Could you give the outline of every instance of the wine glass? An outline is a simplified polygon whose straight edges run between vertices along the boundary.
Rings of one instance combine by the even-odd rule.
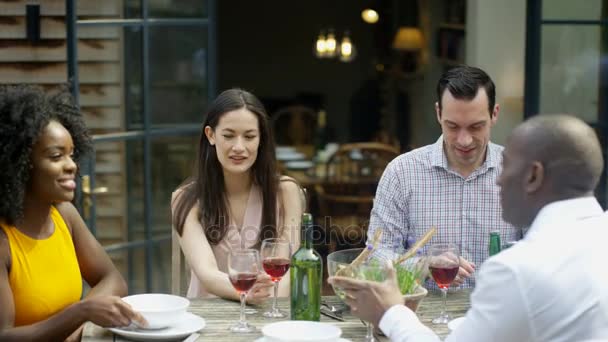
[[[354,270],[355,278],[363,280],[371,281],[376,282],[384,282],[386,279],[389,272],[389,268],[387,266],[386,260],[380,258],[378,259],[369,259],[365,262],[355,267],[354,266]],[[369,342],[373,342],[378,341],[374,338],[373,331],[373,325],[367,321],[366,326],[367,329],[365,339],[364,341]]]
[[[449,322],[450,318],[446,310],[447,290],[455,278],[458,273],[460,262],[458,247],[452,243],[446,244],[435,244],[430,246],[428,250],[428,263],[430,272],[434,280],[442,292],[443,298],[443,306],[440,315],[432,320],[432,323],[437,324],[446,324]]]
[[[274,318],[279,318],[286,317],[286,314],[281,311],[277,308],[277,304],[278,286],[279,282],[283,276],[288,270],[290,266],[291,248],[289,241],[282,239],[272,238],[263,240],[261,248],[261,252],[263,267],[267,274],[270,276],[274,286],[274,296],[272,308],[271,310],[263,313],[263,317]]]
[[[231,332],[244,333],[255,331],[255,327],[246,322],[244,310],[245,306],[245,300],[248,292],[256,282],[258,273],[261,271],[259,267],[260,261],[259,251],[252,249],[232,250],[228,257],[228,272],[231,283],[240,295],[240,320],[230,327]]]
[[[327,257],[328,272],[329,276],[340,276],[379,282],[385,281],[388,274],[387,258],[379,253],[373,253],[370,259],[356,267],[349,266],[355,259],[365,249],[361,248],[353,248],[330,253]],[[375,341],[373,334],[373,325],[366,322],[367,332],[364,341],[371,342]],[[344,301],[345,297],[344,290],[332,284],[332,288],[337,296]]]

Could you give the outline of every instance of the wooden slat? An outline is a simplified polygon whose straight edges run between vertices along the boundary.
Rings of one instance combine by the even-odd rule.
[[[96,196],[96,213],[98,217],[126,217],[126,207],[125,194],[111,195],[113,194],[101,194]]]
[[[92,130],[95,129],[101,129],[119,131],[124,131],[124,116],[120,107],[83,107],[82,110],[83,115],[88,128]]]
[[[124,217],[104,217],[99,215],[96,219],[96,226],[97,236],[99,240],[126,240],[126,231],[122,227],[124,223]]]
[[[8,39],[4,40],[0,40],[0,62],[12,62],[16,61],[23,62],[36,62],[40,61],[47,62],[63,62],[67,61],[67,42],[64,40],[41,40],[40,42],[33,44],[26,40],[21,40]],[[113,61],[115,62],[120,60],[120,50],[118,40],[80,40],[78,43],[78,61]]]
[[[89,0],[76,0],[77,10],[78,16],[119,16],[121,13],[122,1],[111,1]],[[26,5],[34,2],[30,0],[0,0],[0,15],[5,16],[21,16],[25,15],[26,9]],[[65,15],[66,7],[65,0],[44,0],[42,1],[33,1],[40,4],[40,14],[44,16],[61,16]]]
[[[96,154],[96,164],[95,166],[96,174],[109,173],[117,173],[122,172],[124,168],[123,165],[124,162],[121,153],[113,152],[98,151]]]
[[[122,98],[123,96],[122,91],[122,87],[117,85],[103,85],[82,85],[80,88],[80,104],[84,107],[103,107],[108,106],[112,107],[121,106],[123,102]]]
[[[114,195],[119,195],[124,193],[126,188],[125,183],[125,178],[122,174],[116,173],[109,173],[105,174],[96,175],[95,180],[95,187],[107,187],[108,193],[100,194],[99,197]]]
[[[46,84],[51,83],[63,83],[67,81],[67,67],[65,63],[4,63],[0,65],[0,83],[7,83],[11,84],[18,83]],[[121,80],[120,64],[116,63],[80,63],[79,68],[80,84],[92,83],[119,83]]]
[[[26,22],[25,17],[4,17],[0,16],[0,39],[26,39]],[[65,19],[61,17],[41,17],[41,27],[40,34],[42,39],[66,39]],[[100,27],[78,27],[77,32],[77,36],[81,39],[116,39],[120,37],[122,28],[102,26]]]
[[[116,152],[121,152],[123,151],[125,142],[117,141],[114,141],[110,142],[106,142],[95,144],[95,151],[102,151],[109,152],[107,151]]]

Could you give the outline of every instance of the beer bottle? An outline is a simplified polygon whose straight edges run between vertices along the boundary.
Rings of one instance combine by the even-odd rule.
[[[500,235],[498,231],[493,231],[490,233],[489,250],[489,256],[493,256],[501,251],[501,246]]]

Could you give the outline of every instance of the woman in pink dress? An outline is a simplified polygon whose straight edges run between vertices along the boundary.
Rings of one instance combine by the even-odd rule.
[[[300,219],[302,208],[299,186],[291,179],[277,174],[275,154],[275,145],[267,114],[261,102],[252,94],[240,89],[230,89],[221,93],[210,106],[203,124],[194,176],[187,180],[173,193],[172,200],[173,225],[180,237],[179,241],[187,262],[191,268],[191,279],[187,297],[207,297],[216,296],[238,301],[239,295],[230,282],[228,277],[227,258],[232,249],[259,248],[264,238],[280,237],[286,239],[292,244],[292,252],[298,248]],[[257,282],[249,292],[246,302],[257,305],[271,296],[272,282],[268,275],[258,275]],[[279,296],[289,296],[289,277],[283,277],[279,285]]]

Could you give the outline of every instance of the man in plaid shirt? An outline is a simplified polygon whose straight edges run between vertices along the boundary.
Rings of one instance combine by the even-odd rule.
[[[458,275],[452,286],[475,287],[474,270],[487,258],[490,232],[499,230],[502,242],[520,240],[521,232],[502,219],[498,187],[495,182],[501,171],[501,155],[503,147],[490,142],[490,132],[498,117],[499,105],[495,103],[495,85],[489,76],[481,69],[468,66],[461,66],[451,69],[443,74],[437,85],[437,100],[435,107],[437,118],[442,130],[442,136],[433,144],[425,146],[399,156],[388,165],[378,185],[369,224],[368,237],[369,243],[378,227],[383,230],[381,245],[386,248],[407,248],[410,243],[419,239],[433,226],[437,226],[437,233],[427,246],[434,243],[455,243],[460,247],[461,263]]]

